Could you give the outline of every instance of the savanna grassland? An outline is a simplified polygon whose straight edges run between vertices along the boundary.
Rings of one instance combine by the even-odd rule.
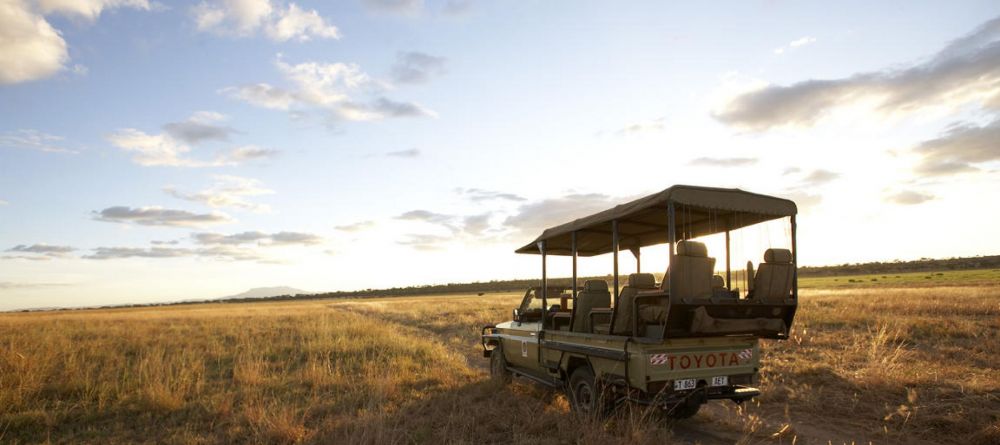
[[[189,305],[149,308],[0,314],[0,443],[546,443],[694,443],[785,444],[896,443],[997,444],[1000,436],[1000,282],[902,288],[870,285],[828,289],[804,288],[791,340],[763,343],[762,396],[744,407],[716,401],[692,419],[671,424],[640,408],[626,406],[605,422],[576,418],[563,395],[523,381],[506,388],[489,380],[477,341],[480,325],[507,319],[521,295],[505,294]]]

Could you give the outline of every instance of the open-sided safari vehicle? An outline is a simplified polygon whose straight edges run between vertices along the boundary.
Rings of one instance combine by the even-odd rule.
[[[544,231],[536,240],[516,252],[542,256],[541,286],[529,289],[511,321],[483,327],[484,356],[491,358],[491,375],[506,382],[514,375],[566,390],[573,410],[602,414],[624,400],[660,407],[675,418],[692,417],[707,400],[726,399],[739,403],[758,395],[759,339],[787,339],[797,306],[795,205],[793,201],[738,190],[677,185],[663,191]],[[606,280],[587,280],[582,287],[577,285],[577,258],[612,253],[613,272],[610,290]],[[669,266],[660,284],[653,274],[641,273],[641,247],[666,244]],[[546,267],[548,255],[571,256],[574,286],[549,287]],[[759,251],[745,255],[758,261],[757,271],[749,261],[745,270],[732,269],[734,244],[745,250],[754,243],[746,241],[744,232],[768,225],[766,240],[756,239]],[[623,249],[633,253],[637,272],[629,275],[625,287],[619,287],[619,253]],[[716,246],[725,265],[709,255],[707,244]],[[781,234],[771,236],[776,223]]]

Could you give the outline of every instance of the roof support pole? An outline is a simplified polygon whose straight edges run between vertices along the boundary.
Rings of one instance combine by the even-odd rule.
[[[730,231],[727,224],[727,229],[725,232],[726,254],[726,285],[729,290],[733,289],[731,282],[731,259],[730,236]]]
[[[548,308],[547,301],[547,258],[545,246],[546,242],[543,240],[538,243],[538,248],[541,253],[542,265],[542,329],[545,329],[546,325],[547,313]]]
[[[609,333],[614,331],[614,323],[619,307],[619,245],[618,220],[612,220],[612,241],[613,263],[613,287],[614,305],[611,323],[610,324]]]
[[[636,273],[641,273],[641,251],[639,246],[635,246],[629,249],[632,253],[636,260]]]
[[[577,269],[578,251],[577,246],[577,231],[572,231],[571,236],[572,264],[572,300],[573,302],[570,321],[570,327],[571,331],[577,316],[576,310],[577,308],[578,284]]]
[[[796,216],[791,214],[791,232],[792,254],[793,276],[793,281],[792,285],[793,293],[793,297],[797,300],[798,295],[797,288],[797,246],[796,242],[797,234],[797,229]]]
[[[670,282],[672,274],[670,272],[674,263],[676,235],[675,216],[675,210],[673,202],[668,202],[667,208],[668,214],[668,234],[669,258],[669,262],[667,278],[668,281],[665,287],[669,293],[672,289],[672,283]]]

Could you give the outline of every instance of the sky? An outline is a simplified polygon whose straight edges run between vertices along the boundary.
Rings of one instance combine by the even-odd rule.
[[[288,286],[315,292],[539,276],[539,257],[512,253],[547,228],[677,184],[729,187],[790,198],[799,206],[799,263],[805,265],[1000,254],[1000,26],[1000,6],[995,2],[838,2],[730,2],[707,7],[672,2],[351,0],[328,2],[261,0],[0,0],[0,310],[156,302],[222,297],[257,287]],[[606,256],[581,260],[581,274],[609,274],[612,260]],[[665,254],[655,248],[642,255],[644,268],[666,266]],[[569,275],[568,260],[551,259],[550,274]]]

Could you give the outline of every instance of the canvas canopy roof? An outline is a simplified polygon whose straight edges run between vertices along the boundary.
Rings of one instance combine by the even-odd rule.
[[[571,222],[547,229],[534,241],[516,250],[517,253],[540,254],[538,243],[544,240],[546,244],[546,255],[572,255],[571,233],[577,232],[577,248],[579,256],[592,256],[612,252],[612,221],[618,220],[619,248],[624,250],[668,242],[668,205],[673,202],[675,210],[675,240],[687,239],[732,230],[766,221],[795,215],[797,211],[795,203],[790,200],[748,192],[742,190],[681,185],[676,185],[662,191]]]

